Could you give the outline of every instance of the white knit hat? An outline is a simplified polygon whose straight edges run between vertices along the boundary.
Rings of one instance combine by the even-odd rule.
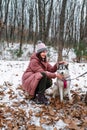
[[[39,43],[37,46],[37,53],[39,53],[43,51],[47,50],[47,48],[45,44],[43,43]]]

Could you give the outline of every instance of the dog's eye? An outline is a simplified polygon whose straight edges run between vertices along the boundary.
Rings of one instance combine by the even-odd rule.
[[[58,68],[58,70],[62,70],[63,69],[63,65],[59,65]]]

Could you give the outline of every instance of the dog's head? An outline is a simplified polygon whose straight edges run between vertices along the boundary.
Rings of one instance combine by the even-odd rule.
[[[68,64],[61,64],[58,66],[57,73],[61,74],[65,77],[67,77],[69,74]]]

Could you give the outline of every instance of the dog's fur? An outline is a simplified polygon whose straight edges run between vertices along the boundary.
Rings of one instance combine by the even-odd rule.
[[[55,83],[54,81],[54,84],[51,90],[51,94],[52,94],[54,98],[59,95],[60,95],[60,101],[63,102],[64,98],[64,97],[67,93],[70,101],[72,98],[71,99],[70,86],[70,82],[72,82],[68,79],[70,79],[69,73],[68,64],[66,65],[62,64],[58,66],[57,74],[58,73],[62,75],[63,75],[66,80],[66,81],[63,81],[57,78],[56,81]],[[65,82],[66,82],[65,86],[66,85],[64,89],[64,83]]]

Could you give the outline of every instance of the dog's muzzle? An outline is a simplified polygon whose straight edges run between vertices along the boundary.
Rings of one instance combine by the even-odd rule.
[[[64,75],[64,72],[61,72],[62,75]]]

